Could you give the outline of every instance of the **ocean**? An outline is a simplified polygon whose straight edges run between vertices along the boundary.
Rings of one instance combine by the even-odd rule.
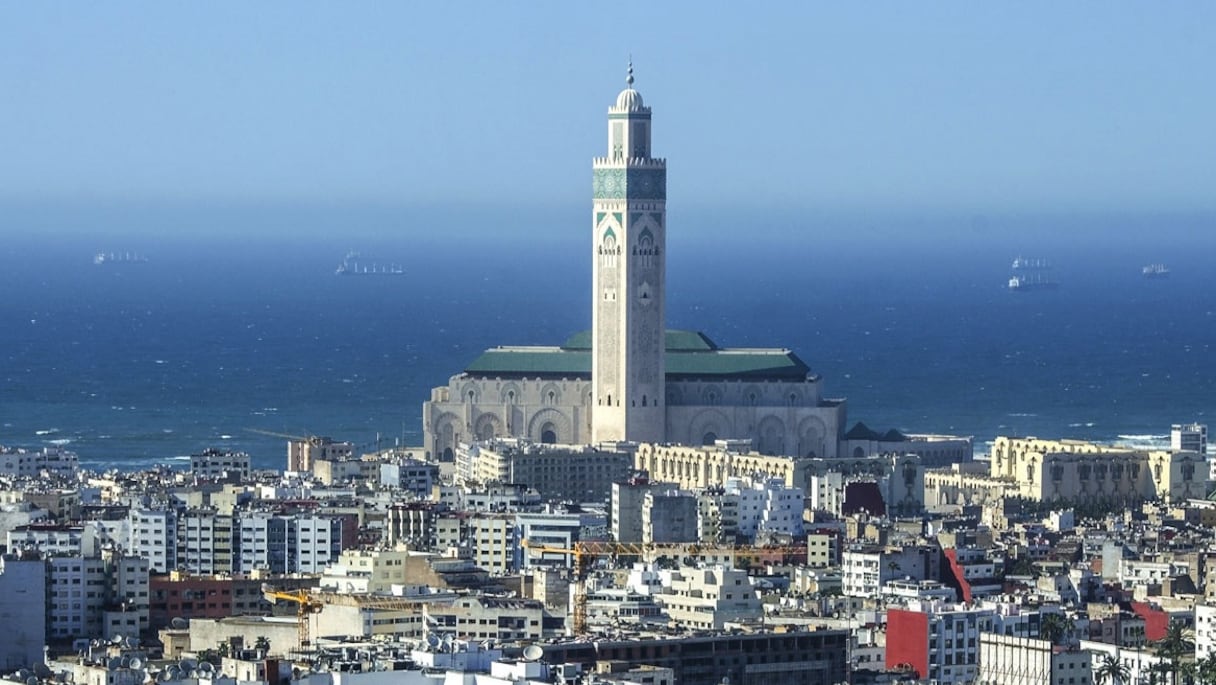
[[[284,467],[286,435],[324,434],[366,445],[421,444],[421,402],[485,348],[500,344],[556,344],[590,324],[590,249],[583,241],[586,216],[571,210],[573,230],[517,242],[482,225],[463,231],[460,217],[437,216],[434,231],[394,230],[391,216],[377,230],[349,231],[322,221],[298,233],[259,214],[224,216],[224,230],[206,231],[197,217],[161,231],[102,232],[43,229],[7,238],[0,250],[0,444],[11,446],[67,445],[92,469],[182,464],[191,453],[210,447],[248,451],[259,468]],[[721,346],[788,346],[824,378],[827,395],[848,398],[849,425],[860,419],[873,428],[974,435],[980,452],[995,435],[1012,434],[1165,444],[1171,422],[1208,421],[1216,394],[1216,272],[1211,267],[1211,231],[1179,220],[1160,231],[1059,226],[1015,231],[978,218],[938,233],[920,223],[786,228],[778,221],[736,234],[724,220],[675,215],[668,244],[668,327],[701,330]],[[1009,293],[1010,262],[1017,256],[1049,259],[1058,290]],[[336,277],[333,271],[349,248],[370,260],[402,264],[404,276]],[[148,263],[93,265],[97,251],[134,251],[147,256]],[[1169,278],[1145,280],[1139,268],[1153,261],[1170,265]]]

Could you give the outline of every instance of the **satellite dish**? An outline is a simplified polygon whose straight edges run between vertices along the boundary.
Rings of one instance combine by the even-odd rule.
[[[174,629],[187,629],[189,625],[188,621],[182,617],[176,617],[171,620],[171,627]]]
[[[299,680],[302,674],[301,670],[297,667],[292,669],[292,676],[293,680]]]
[[[130,657],[125,655],[119,657],[120,661],[121,668],[130,668]]]
[[[440,640],[438,636],[433,633],[426,633],[426,641],[427,645],[433,648],[440,646]]]
[[[38,663],[33,666],[34,674],[43,679],[48,679],[54,675],[53,671],[44,663]]]
[[[442,640],[441,645],[442,649],[446,651],[451,651],[453,647],[454,641],[451,635],[445,635]]]
[[[117,657],[113,657],[108,660],[107,665],[108,670],[116,670],[122,668],[122,660]]]
[[[203,661],[198,665],[197,669],[200,673],[204,673],[208,674],[214,672],[214,666],[212,663]]]
[[[110,640],[111,644],[118,645],[122,644],[124,637],[120,634],[115,634]]]
[[[67,683],[74,683],[74,675],[73,671],[67,671],[63,674],[64,676],[64,681]]]
[[[167,682],[173,679],[169,669],[160,671],[157,675],[156,680],[160,682]]]
[[[131,657],[129,661],[128,667],[133,670],[138,670],[142,668],[144,664],[143,664],[142,660],[137,657]]]
[[[25,685],[39,685],[39,681],[37,677],[31,675],[25,681]]]
[[[525,660],[532,662],[540,660],[544,656],[543,648],[538,645],[530,645],[524,649],[523,654]]]
[[[178,666],[181,671],[185,671],[194,669],[197,665],[197,663],[194,659],[184,658],[178,662]]]
[[[18,670],[15,674],[18,679],[23,681],[33,674],[28,670],[23,668]]]
[[[181,669],[175,665],[171,665],[164,670],[168,675],[167,680],[176,680],[180,677],[181,673]]]

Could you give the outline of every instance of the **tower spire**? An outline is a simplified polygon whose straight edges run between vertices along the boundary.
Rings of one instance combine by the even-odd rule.
[[[626,83],[629,88],[632,88],[634,81],[632,59],[630,54],[628,63]]]

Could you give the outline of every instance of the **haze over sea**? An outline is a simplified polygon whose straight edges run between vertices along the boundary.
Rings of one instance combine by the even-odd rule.
[[[210,447],[249,451],[259,467],[284,467],[285,441],[249,429],[295,435],[323,434],[364,444],[421,443],[421,402],[485,348],[499,344],[556,344],[590,324],[588,211],[582,207],[511,212],[511,218],[478,210],[276,209],[263,207],[127,209],[109,207],[8,208],[9,237],[0,248],[0,445],[31,447],[64,443],[93,469],[179,463],[183,456]],[[1208,421],[1216,394],[1216,273],[1211,267],[1211,216],[939,218],[783,215],[779,212],[684,208],[673,197],[668,250],[668,327],[702,330],[721,346],[789,346],[825,379],[827,396],[849,398],[849,424],[861,419],[873,428],[975,435],[978,453],[995,434],[1017,434],[1162,444],[1173,421]],[[1013,257],[1051,259],[1059,290],[1016,294],[1005,289]],[[406,267],[401,277],[338,278],[333,271],[347,250]],[[150,258],[147,264],[93,266],[96,251],[135,251]],[[1149,262],[1165,262],[1173,272],[1167,280],[1145,280],[1139,269]],[[527,240],[540,223],[544,240]]]

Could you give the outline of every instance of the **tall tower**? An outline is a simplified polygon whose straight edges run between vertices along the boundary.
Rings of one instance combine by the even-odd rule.
[[[593,244],[592,441],[663,441],[665,436],[665,232],[666,160],[651,157],[651,111],[633,85],[633,68],[629,64],[626,86],[608,112],[608,156],[594,159]]]

